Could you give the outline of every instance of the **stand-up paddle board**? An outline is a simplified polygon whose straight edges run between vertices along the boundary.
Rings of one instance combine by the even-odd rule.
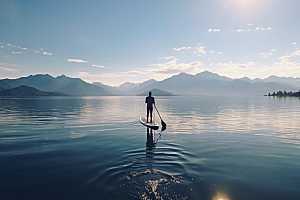
[[[146,121],[148,120],[144,117],[140,117],[139,122],[140,120],[141,125],[142,123],[143,125],[155,130],[159,129],[159,124],[155,123],[157,122],[152,121],[151,123]]]

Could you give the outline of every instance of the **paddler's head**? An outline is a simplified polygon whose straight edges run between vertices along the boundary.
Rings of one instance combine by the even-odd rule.
[[[152,94],[151,90],[149,93],[149,96],[153,95]]]

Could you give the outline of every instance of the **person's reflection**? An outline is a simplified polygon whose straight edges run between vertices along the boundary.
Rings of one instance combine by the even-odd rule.
[[[154,150],[156,146],[156,141],[155,143],[154,138],[153,129],[149,128],[147,128],[147,139],[146,146],[146,150]]]

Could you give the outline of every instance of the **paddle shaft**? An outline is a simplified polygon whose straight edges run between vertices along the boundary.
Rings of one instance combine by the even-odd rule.
[[[164,128],[166,125],[166,124],[162,119],[157,108],[156,107],[154,103],[154,107],[155,107],[158,114],[161,120],[161,123]]]

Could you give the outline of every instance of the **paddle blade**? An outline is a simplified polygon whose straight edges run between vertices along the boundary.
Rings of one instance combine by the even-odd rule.
[[[162,120],[161,119],[161,123],[163,127],[166,127],[166,123]]]

